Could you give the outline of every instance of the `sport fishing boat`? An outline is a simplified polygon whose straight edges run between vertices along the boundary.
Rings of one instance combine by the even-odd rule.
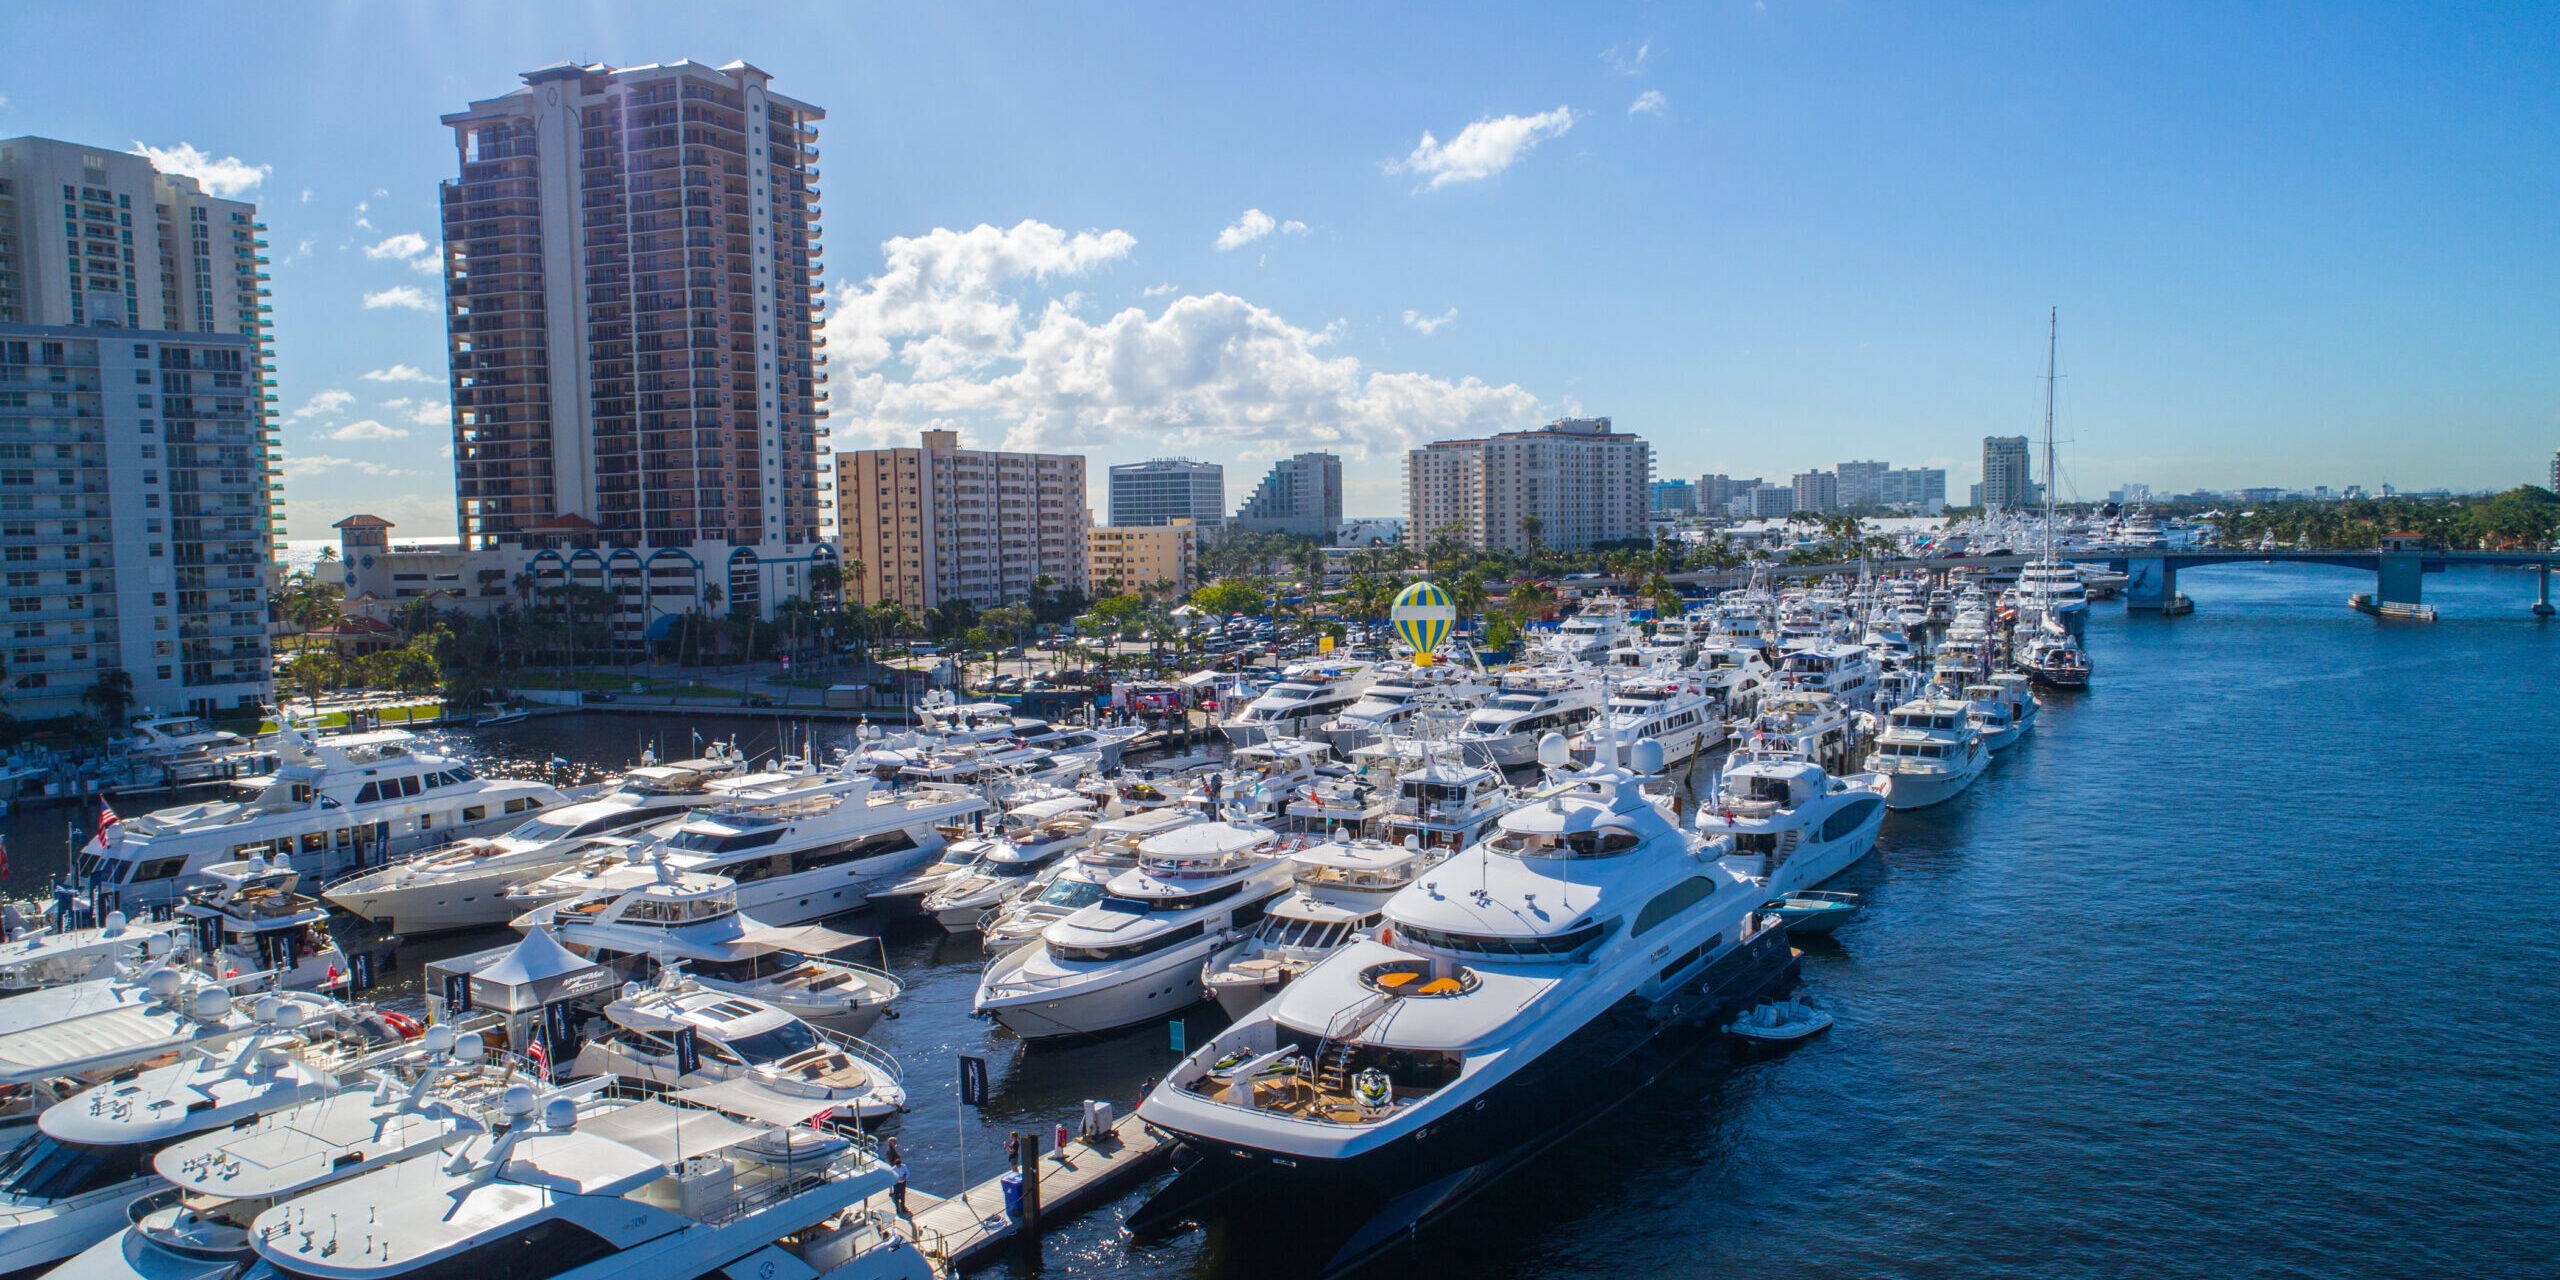
[[[1207,821],[1206,814],[1187,806],[1144,810],[1096,823],[1094,841],[1037,876],[1033,887],[1019,897],[990,911],[977,926],[988,954],[999,954],[1038,938],[1048,925],[1101,900],[1111,879],[1138,865],[1139,850],[1145,841],[1173,829]]]
[[[883,970],[832,958],[873,941],[816,926],[769,927],[738,910],[736,885],[725,876],[677,871],[660,858],[657,880],[636,888],[546,905],[512,922],[527,934],[552,937],[575,956],[611,965],[625,980],[652,981],[666,968],[680,966],[687,978],[708,989],[750,997],[823,1028],[858,1036],[876,1023],[904,987]]]
[[[208,883],[189,889],[177,913],[196,932],[196,948],[215,972],[224,976],[270,973],[274,987],[290,990],[324,990],[342,985],[348,976],[346,956],[328,932],[329,910],[319,900],[294,891],[300,876],[288,857],[279,855],[271,862],[261,858],[209,866],[201,874]]]
[[[105,976],[100,967],[130,964],[138,967],[187,947],[193,928],[184,920],[134,922],[120,912],[110,912],[101,927],[51,931],[27,935],[0,945],[0,998]]]
[[[1099,816],[1091,799],[1080,795],[1037,802],[1008,811],[995,834],[953,845],[955,855],[967,846],[975,859],[939,883],[923,900],[924,911],[952,933],[975,931],[981,918],[1023,893],[1045,868],[1094,842]]]
[[[315,888],[354,869],[380,864],[447,841],[504,830],[567,799],[549,783],[486,778],[459,761],[434,753],[405,731],[325,736],[298,724],[274,735],[283,761],[272,775],[230,783],[235,798],[170,807],[107,824],[73,856],[73,878],[82,885],[115,887],[126,909],[177,902],[185,888],[202,884],[205,869],[260,854],[290,856]]]
[[[1635,678],[1617,686],[1609,695],[1604,718],[1570,740],[1575,760],[1586,763],[1604,756],[1621,765],[1635,742],[1649,740],[1659,743],[1668,767],[1682,764],[1725,739],[1724,709],[1715,692],[1702,683],[1678,676]]]
[[[721,798],[720,782],[745,772],[745,758],[717,742],[706,757],[663,766],[650,761],[628,772],[601,794],[552,808],[499,835],[462,841],[400,864],[358,872],[329,885],[322,896],[350,913],[403,936],[501,924],[511,917],[504,894],[509,886],[543,878],[577,863],[588,838],[648,826]]]
[[[1357,704],[1376,677],[1373,668],[1363,663],[1306,663],[1285,668],[1280,678],[1219,726],[1229,742],[1239,747],[1256,745],[1274,737],[1301,738]]]
[[[1572,679],[1552,677],[1507,684],[1462,722],[1451,739],[1468,762],[1502,768],[1522,767],[1535,760],[1540,739],[1546,733],[1573,734],[1603,714],[1603,692]]]
[[[1701,803],[1694,826],[1717,855],[1741,867],[1760,859],[1758,874],[1771,897],[1784,896],[1815,887],[1848,869],[1871,851],[1884,818],[1892,783],[1876,772],[1834,778],[1818,763],[1791,757],[1763,757],[1731,761]]]
[[[1147,839],[1140,847],[1138,866],[1111,879],[1101,899],[1047,926],[1038,941],[1018,947],[988,964],[977,989],[974,1011],[992,1017],[1029,1042],[1095,1036],[1173,1016],[1207,999],[1200,972],[1209,954],[1261,920],[1271,900],[1289,888],[1290,865],[1279,853],[1279,836],[1268,828],[1209,820]]]
[[[1964,792],[1988,765],[1989,754],[1970,714],[1970,704],[1953,698],[1923,697],[1893,708],[1869,758],[1869,768],[1891,780],[1887,803],[1894,810],[1919,809],[1942,803]]]
[[[1127,1220],[1130,1231],[1147,1236],[1185,1219],[1221,1218],[1244,1238],[1311,1252],[1301,1274],[1336,1276],[1371,1261],[1651,1082],[1793,970],[1782,927],[1757,909],[1767,898],[1756,868],[1716,857],[1641,795],[1639,774],[1610,764],[1564,774],[1565,743],[1553,740],[1550,786],[1502,819],[1499,834],[1425,873],[1387,903],[1378,937],[1347,943],[1185,1059],[1141,1104],[1140,1117],[1178,1138],[1189,1155],[1181,1173]]]
[[[1449,857],[1451,849],[1352,839],[1345,835],[1291,853],[1293,883],[1289,891],[1271,901],[1266,915],[1251,931],[1213,953],[1202,967],[1202,982],[1230,1018],[1240,1018],[1354,936],[1378,927],[1385,903],[1419,874]]]
[[[861,1040],[820,1029],[762,1001],[670,976],[654,986],[631,984],[603,1011],[610,1028],[579,1047],[570,1076],[613,1075],[655,1086],[687,1089],[740,1078],[775,1092],[811,1100],[864,1120],[885,1117],[906,1109],[902,1069],[891,1055]]]

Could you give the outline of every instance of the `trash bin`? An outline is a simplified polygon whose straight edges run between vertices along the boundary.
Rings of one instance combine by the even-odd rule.
[[[1006,1216],[1013,1219],[1020,1219],[1023,1209],[1023,1179],[1019,1170],[1006,1172],[1000,1180]]]

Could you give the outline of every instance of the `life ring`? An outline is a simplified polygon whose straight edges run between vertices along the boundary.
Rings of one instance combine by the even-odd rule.
[[[423,1033],[423,1027],[414,1019],[404,1014],[388,1010],[377,1010],[382,1019],[393,1027],[399,1033],[401,1040],[412,1040],[417,1038]]]

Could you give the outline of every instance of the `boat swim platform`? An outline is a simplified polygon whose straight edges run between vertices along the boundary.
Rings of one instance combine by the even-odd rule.
[[[1170,1161],[1171,1139],[1132,1115],[1119,1118],[1105,1136],[1092,1140],[1071,1139],[1064,1151],[1044,1151],[1039,1157],[1040,1218],[1044,1226],[1107,1200],[1113,1193]],[[939,1275],[948,1276],[994,1263],[1004,1256],[1020,1223],[1005,1213],[1001,1173],[952,1198],[938,1199],[909,1188],[908,1199],[915,1240]]]

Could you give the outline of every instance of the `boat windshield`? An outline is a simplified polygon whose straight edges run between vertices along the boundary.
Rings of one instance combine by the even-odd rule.
[[[727,1041],[725,1045],[746,1062],[760,1064],[776,1062],[809,1049],[821,1046],[823,1042],[814,1029],[806,1023],[795,1020],[769,1030]]]
[[[64,1142],[40,1133],[0,1160],[0,1192],[22,1200],[55,1201],[82,1195],[147,1175],[150,1144],[88,1144]]]
[[[1052,884],[1034,900],[1039,904],[1055,909],[1072,911],[1101,900],[1106,891],[1102,884],[1090,880],[1076,879],[1065,879]]]

